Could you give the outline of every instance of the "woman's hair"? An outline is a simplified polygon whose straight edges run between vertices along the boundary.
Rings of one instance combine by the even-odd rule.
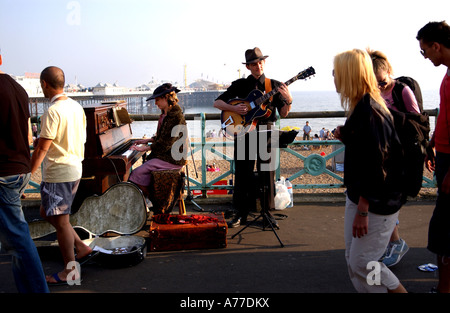
[[[350,115],[358,103],[363,97],[367,93],[386,110],[388,110],[384,101],[381,96],[377,81],[374,72],[371,58],[364,50],[354,49],[336,55],[334,59],[334,71],[336,90],[340,95],[342,108],[343,107]]]
[[[391,74],[393,74],[393,69],[385,54],[383,53],[384,52],[371,50],[372,49],[368,48],[366,49],[372,61],[374,72],[375,73],[376,73],[380,70],[386,71],[387,72]]]
[[[173,91],[165,95],[166,98],[170,107],[174,105],[178,104],[179,100],[177,96],[176,92]]]

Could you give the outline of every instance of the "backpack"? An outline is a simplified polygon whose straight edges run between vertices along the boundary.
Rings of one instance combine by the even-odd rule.
[[[425,158],[427,154],[426,150],[428,146],[430,128],[429,117],[427,113],[420,114],[413,112],[400,112],[394,109],[390,109],[394,122],[394,126],[402,146],[403,154],[402,158],[403,170],[403,175],[402,179],[403,193],[406,201],[406,196],[416,197],[422,186],[424,166]]]
[[[402,96],[402,91],[405,86],[408,86],[413,92],[420,110],[420,112],[423,112],[423,99],[420,86],[417,81],[410,77],[402,76],[395,79],[396,82],[392,93],[394,104],[398,109],[399,111],[406,112],[406,108]]]

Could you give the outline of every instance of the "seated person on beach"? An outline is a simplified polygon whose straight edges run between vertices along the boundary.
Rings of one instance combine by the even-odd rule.
[[[315,141],[320,141],[320,139],[318,135],[316,134],[315,134],[312,140]],[[321,149],[320,148],[321,146],[319,145],[312,145],[312,149],[315,150]]]
[[[323,140],[325,135],[326,130],[324,126],[320,131],[319,136],[320,140]]]
[[[151,171],[174,170],[179,170],[186,164],[187,148],[187,129],[185,119],[178,102],[177,94],[180,90],[168,83],[166,83],[156,88],[153,94],[147,101],[155,99],[155,103],[162,112],[158,122],[157,132],[155,136],[149,139],[137,140],[131,148],[132,150],[141,151],[151,151],[146,162],[132,171],[128,180],[138,185],[147,198],[149,194],[148,188],[151,183]]]
[[[215,165],[217,164],[213,163],[212,165],[207,165],[207,171],[214,172],[220,171],[220,168]]]

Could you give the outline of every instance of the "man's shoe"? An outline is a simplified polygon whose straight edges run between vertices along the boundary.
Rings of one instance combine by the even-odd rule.
[[[400,239],[399,242],[390,242],[388,248],[384,257],[382,261],[387,267],[390,267],[395,265],[400,262],[400,261],[409,249],[408,245],[406,243],[403,239]]]
[[[246,224],[246,219],[241,217],[235,217],[233,220],[228,223],[228,227],[231,228],[235,228],[240,226]]]

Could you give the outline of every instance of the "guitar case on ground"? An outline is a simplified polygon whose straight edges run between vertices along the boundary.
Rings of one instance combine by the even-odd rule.
[[[98,196],[94,195],[85,199],[77,212],[70,216],[70,220],[75,230],[85,232],[89,238],[83,241],[100,253],[92,260],[106,267],[124,267],[136,265],[144,259],[147,251],[147,243],[145,238],[134,235],[145,227],[148,215],[144,196],[139,188],[131,183],[123,182],[112,186],[102,195]],[[41,239],[55,233],[54,226],[43,220],[29,222],[30,233],[38,248],[51,246],[58,247],[57,242],[53,241],[42,241]]]

